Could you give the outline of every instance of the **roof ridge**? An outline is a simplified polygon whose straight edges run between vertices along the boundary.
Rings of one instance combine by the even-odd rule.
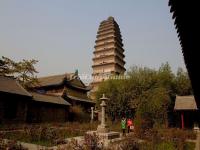
[[[42,79],[51,77],[60,76],[67,75],[65,74],[59,74],[55,75],[52,75],[48,76],[38,77],[38,79]]]
[[[61,76],[65,76],[63,75],[67,76],[65,75],[71,75],[76,73],[62,73],[64,74],[60,74],[52,75],[48,76],[38,77],[38,79],[48,78],[50,77]]]
[[[183,96],[179,95],[176,95],[176,97],[194,97],[194,95],[181,95]]]
[[[30,91],[30,93],[36,93],[36,94],[49,96],[56,97],[60,97],[63,98],[61,96],[57,95],[44,93],[40,93],[35,91]]]

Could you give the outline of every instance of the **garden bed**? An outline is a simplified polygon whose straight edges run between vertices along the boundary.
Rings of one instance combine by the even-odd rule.
[[[52,146],[66,143],[66,140],[64,139],[78,136],[82,136],[84,135],[86,131],[96,129],[97,125],[97,123],[96,122],[92,124],[90,123],[81,123],[81,124],[77,122],[73,123],[69,122],[71,123],[57,124],[38,124],[23,126],[23,128],[9,128],[7,127],[4,131],[2,127],[0,133],[0,138],[23,142],[36,144],[46,146]]]

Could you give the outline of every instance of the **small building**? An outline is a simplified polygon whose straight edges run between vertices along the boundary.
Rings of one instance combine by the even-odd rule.
[[[91,112],[91,107],[95,107],[95,102],[90,100],[87,95],[87,92],[91,89],[86,86],[80,79],[77,74],[73,73],[69,73],[71,74],[66,74],[39,78],[37,85],[33,87],[28,91],[21,86],[16,79],[9,77],[0,76],[0,123],[18,123],[16,122],[22,123],[27,122],[31,123],[48,122],[63,122],[69,120],[69,110],[70,106],[79,105],[82,107],[85,112]]]
[[[37,122],[62,122],[66,121],[68,118],[69,111],[69,107],[71,104],[69,103],[60,96],[46,94],[36,93],[31,91],[31,92],[26,90],[13,78],[0,76],[0,123],[21,123],[30,122],[28,123]]]
[[[177,125],[183,129],[184,128],[193,128],[200,125],[200,112],[198,108],[197,107],[196,102],[194,98],[194,96],[176,96],[175,104],[174,109],[178,117],[177,120]]]
[[[73,106],[75,105],[79,105],[83,107],[86,112],[89,112],[93,106],[94,108],[95,102],[89,99],[87,93],[89,90],[90,92],[90,88],[84,84],[76,73],[67,73],[65,74],[57,75],[38,78],[38,84],[35,86],[34,86],[32,90],[36,91],[38,93],[48,94],[53,95],[60,96],[62,97]]]

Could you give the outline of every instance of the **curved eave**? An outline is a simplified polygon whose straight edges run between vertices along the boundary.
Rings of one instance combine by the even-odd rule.
[[[70,81],[66,81],[66,83],[64,84],[66,84],[70,87],[80,90],[86,91],[90,91],[91,90],[89,86],[82,87],[78,86],[75,85],[70,83]]]
[[[112,50],[113,50],[120,54],[120,56],[121,54],[124,59],[125,55],[120,51],[117,51],[116,48],[108,48],[100,50],[96,50],[92,53],[95,54],[107,51]]]
[[[101,41],[105,41],[105,42],[110,39],[114,39],[115,41],[119,41],[117,42],[123,44],[122,41],[123,41],[122,38],[115,35],[110,35],[112,36],[101,37],[103,38],[97,38],[97,40],[95,40],[95,42],[96,44]]]
[[[119,66],[122,70],[126,71],[126,69],[124,67],[117,63],[113,62],[108,62],[110,63],[105,63],[96,65],[92,65],[92,68],[102,66],[113,64]]]
[[[96,104],[97,103],[89,99],[85,99],[73,96],[69,95],[66,97],[72,100],[78,101],[86,103]]]
[[[106,45],[113,44],[120,46],[118,47],[123,47],[123,43],[122,42],[117,40],[118,41],[113,41],[107,42],[100,44],[96,44],[94,47],[94,48],[101,47]]]
[[[104,58],[114,57],[115,58],[116,57],[125,65],[126,62],[122,59],[124,58],[121,58],[117,55],[113,54],[115,55],[103,55],[100,57],[96,57],[91,60],[95,61],[93,60],[98,60]]]

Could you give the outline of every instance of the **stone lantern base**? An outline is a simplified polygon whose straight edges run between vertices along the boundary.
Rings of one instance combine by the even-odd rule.
[[[107,125],[98,125],[97,130],[98,133],[105,133],[109,132],[109,129]]]
[[[91,135],[97,134],[96,135],[101,139],[99,140],[106,140],[111,141],[109,140],[119,139],[120,137],[120,133],[119,132],[109,131],[111,132],[100,133],[97,131],[89,131],[85,133]]]

